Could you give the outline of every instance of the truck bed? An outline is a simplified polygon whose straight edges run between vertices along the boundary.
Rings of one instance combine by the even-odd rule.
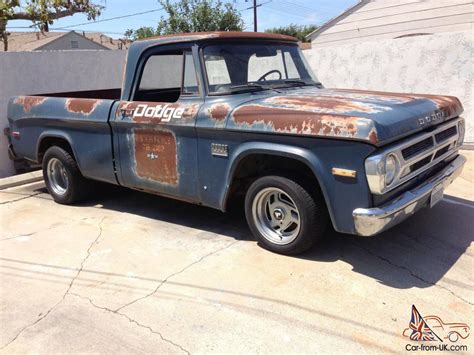
[[[120,97],[120,89],[101,90],[47,94],[39,96],[17,96],[10,99],[8,110],[8,117],[12,137],[11,141],[13,153],[17,156],[39,163],[45,150],[53,141],[61,140],[67,142],[72,149],[82,174],[86,177],[112,183],[116,183],[113,165],[112,132],[109,123],[109,116],[114,105]]]

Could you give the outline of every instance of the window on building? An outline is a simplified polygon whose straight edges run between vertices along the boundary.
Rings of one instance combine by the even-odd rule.
[[[79,47],[78,41],[71,41],[71,48],[74,49],[78,49]]]

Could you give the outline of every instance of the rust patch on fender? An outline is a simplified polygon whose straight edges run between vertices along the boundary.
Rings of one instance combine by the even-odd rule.
[[[14,100],[14,104],[18,104],[18,105],[22,106],[25,113],[29,113],[33,107],[40,105],[46,101],[48,97],[34,96],[19,96]]]
[[[169,131],[150,129],[134,129],[134,137],[136,168],[136,172],[139,177],[150,179],[166,184],[174,185],[178,185],[177,152],[177,148],[176,139],[173,133]]]
[[[320,96],[279,96],[267,99],[265,103],[267,102],[270,104],[277,105],[281,107],[313,111],[318,111],[322,113],[345,113],[352,112],[375,113],[380,112],[380,109],[375,108],[377,105],[358,102],[347,98],[335,97],[327,97],[322,95]]]
[[[221,121],[225,119],[229,113],[231,109],[230,105],[226,103],[217,103],[212,105],[211,106],[208,112],[211,119],[218,121]]]
[[[284,110],[256,105],[248,105],[238,108],[233,114],[233,119],[236,125],[246,125],[250,127],[260,124],[265,125],[268,129],[278,133],[297,134],[319,136],[346,137],[369,140],[369,135],[365,136],[362,132],[359,132],[359,122],[367,119],[351,116],[322,114],[318,113],[293,110]],[[377,135],[373,132],[372,139],[376,139]]]
[[[374,95],[374,97],[379,97],[383,99],[383,97],[393,97],[408,100],[405,102],[409,102],[418,99],[426,99],[431,101],[435,104],[437,108],[443,110],[446,114],[448,118],[456,116],[462,113],[463,109],[462,105],[460,101],[457,97],[451,96],[441,95],[423,94],[403,93],[385,92],[365,90],[360,90],[338,89],[337,91],[345,92],[350,93],[360,93],[365,94]]]
[[[375,129],[376,128],[372,128],[369,133],[368,138],[368,139],[371,143],[376,144],[378,142],[378,138],[377,133]]]
[[[65,108],[66,108],[68,112],[81,113],[81,114],[90,115],[95,109],[102,101],[103,100],[92,99],[70,98],[66,100],[65,104]]]

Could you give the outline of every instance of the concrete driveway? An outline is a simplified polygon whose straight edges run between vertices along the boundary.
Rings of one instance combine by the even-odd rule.
[[[55,352],[188,353],[205,352],[321,352],[327,353],[402,352],[410,341],[401,335],[409,323],[413,303],[423,316],[436,315],[446,322],[463,322],[473,327],[473,286],[474,152],[463,152],[470,157],[462,176],[446,192],[445,199],[431,210],[425,210],[394,229],[374,238],[360,238],[332,233],[317,249],[298,257],[286,257],[263,250],[253,241],[241,212],[227,214],[162,198],[121,189],[116,189],[80,206],[63,206],[53,203],[42,182],[0,191],[0,348],[3,353],[29,352],[50,353]],[[455,344],[466,344],[472,352],[474,335]]]

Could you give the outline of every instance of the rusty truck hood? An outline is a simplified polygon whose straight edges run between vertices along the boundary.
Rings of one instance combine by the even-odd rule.
[[[232,129],[255,131],[277,132],[277,133],[339,138],[360,140],[376,145],[382,145],[458,116],[463,110],[462,106],[457,97],[353,90],[329,89],[319,89],[312,87],[305,87],[279,92],[269,92],[259,95],[255,95],[255,99],[238,104],[230,113],[227,128]]]

